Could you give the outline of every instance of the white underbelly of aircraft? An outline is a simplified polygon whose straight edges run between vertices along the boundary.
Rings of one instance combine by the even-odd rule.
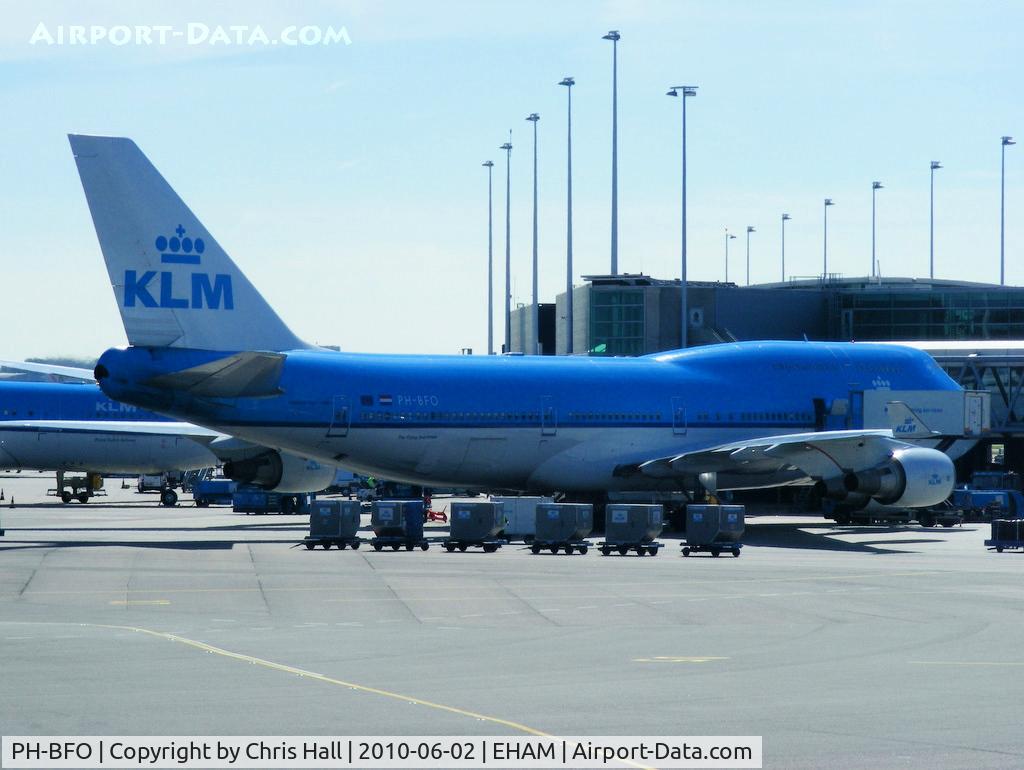
[[[350,428],[344,436],[327,436],[325,429],[221,426],[217,428],[254,442],[286,449],[366,475],[429,486],[452,486],[553,491],[668,488],[674,483],[638,476],[616,476],[616,468],[698,449],[706,448],[749,436],[749,429],[735,428],[693,429],[681,434],[670,427],[559,428],[556,434],[544,435],[536,428],[489,429],[459,428]]]
[[[66,431],[5,431],[0,428],[0,450],[15,460],[16,466],[23,469],[137,473],[151,473],[169,470],[185,470],[218,465],[216,457],[200,444],[180,437],[113,433],[93,433]]]

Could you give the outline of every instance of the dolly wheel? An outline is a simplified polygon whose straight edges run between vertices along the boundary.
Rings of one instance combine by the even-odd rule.
[[[602,556],[607,556],[611,553],[611,549],[606,546],[602,546],[600,549]]]
[[[659,549],[656,547],[649,547],[648,550],[649,555],[653,556],[657,556],[658,554]]]
[[[383,547],[383,545],[379,543],[373,543],[373,547],[375,551],[381,551]]]
[[[445,550],[450,553],[454,551],[455,549],[455,545],[451,543],[445,543],[444,546]]]
[[[719,557],[721,553],[721,549],[719,548],[711,548],[711,553],[713,557]]]
[[[458,547],[460,551],[461,552],[465,552],[467,549],[468,545],[464,543],[460,543]]]
[[[689,557],[691,552],[691,551],[690,547],[684,547],[682,550],[682,555],[685,557]]]
[[[308,543],[310,542],[305,543],[306,550],[313,550],[315,547],[315,543]]]
[[[429,548],[429,544],[428,542],[425,542],[421,543],[420,547],[422,551],[427,551]]]
[[[741,552],[739,548],[734,548],[730,551],[734,557],[739,557]]]
[[[574,552],[574,547],[571,545],[566,545],[564,548],[566,554],[571,556]]]
[[[541,550],[540,546],[535,544],[531,546],[531,551],[533,555],[539,554]]]
[[[322,548],[325,550],[329,550],[331,547],[331,542],[329,541],[324,541],[322,544]]]
[[[580,553],[584,555],[586,554],[588,550],[588,546],[580,546],[579,549]]]
[[[353,550],[359,550],[361,543],[357,540],[353,542],[352,541],[351,546]]]

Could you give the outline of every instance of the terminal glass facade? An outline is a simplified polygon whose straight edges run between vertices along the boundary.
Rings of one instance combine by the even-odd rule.
[[[642,355],[644,351],[644,337],[645,319],[643,290],[631,289],[621,290],[591,290],[590,295],[590,345],[589,350],[591,355],[626,356]]]
[[[854,340],[979,340],[1024,339],[1024,291],[1014,290],[976,291],[968,290],[951,291],[933,290],[928,291],[839,293],[836,299],[839,306],[839,338]]]

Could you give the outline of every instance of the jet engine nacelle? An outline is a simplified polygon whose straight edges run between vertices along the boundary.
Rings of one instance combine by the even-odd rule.
[[[914,508],[938,505],[947,499],[952,492],[955,479],[953,461],[945,454],[937,450],[917,447],[896,450],[888,461],[874,468],[846,475],[843,479],[843,487],[849,495],[868,496],[881,503]]]
[[[266,490],[287,493],[304,493],[321,491],[333,482],[336,472],[334,467],[328,466],[290,454],[272,450],[250,458],[225,462],[224,475],[242,484],[251,484]]]

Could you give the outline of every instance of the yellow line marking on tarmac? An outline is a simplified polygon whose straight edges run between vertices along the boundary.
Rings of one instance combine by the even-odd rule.
[[[216,655],[309,679],[348,688],[360,692],[402,701],[510,728],[523,733],[540,737],[551,738],[556,736],[523,724],[391,691],[365,686],[295,667],[231,651],[178,635],[156,631],[140,627],[103,624],[80,624],[88,627],[135,632],[181,644]],[[644,770],[654,770],[643,765],[626,760],[616,760],[624,764]]]
[[[728,657],[714,656],[654,656],[649,658],[634,658],[632,662],[651,663],[704,663],[713,661],[728,660]]]
[[[157,599],[153,600],[118,600],[110,601],[109,604],[119,606],[148,605],[167,605],[171,604],[171,601],[166,599]]]

